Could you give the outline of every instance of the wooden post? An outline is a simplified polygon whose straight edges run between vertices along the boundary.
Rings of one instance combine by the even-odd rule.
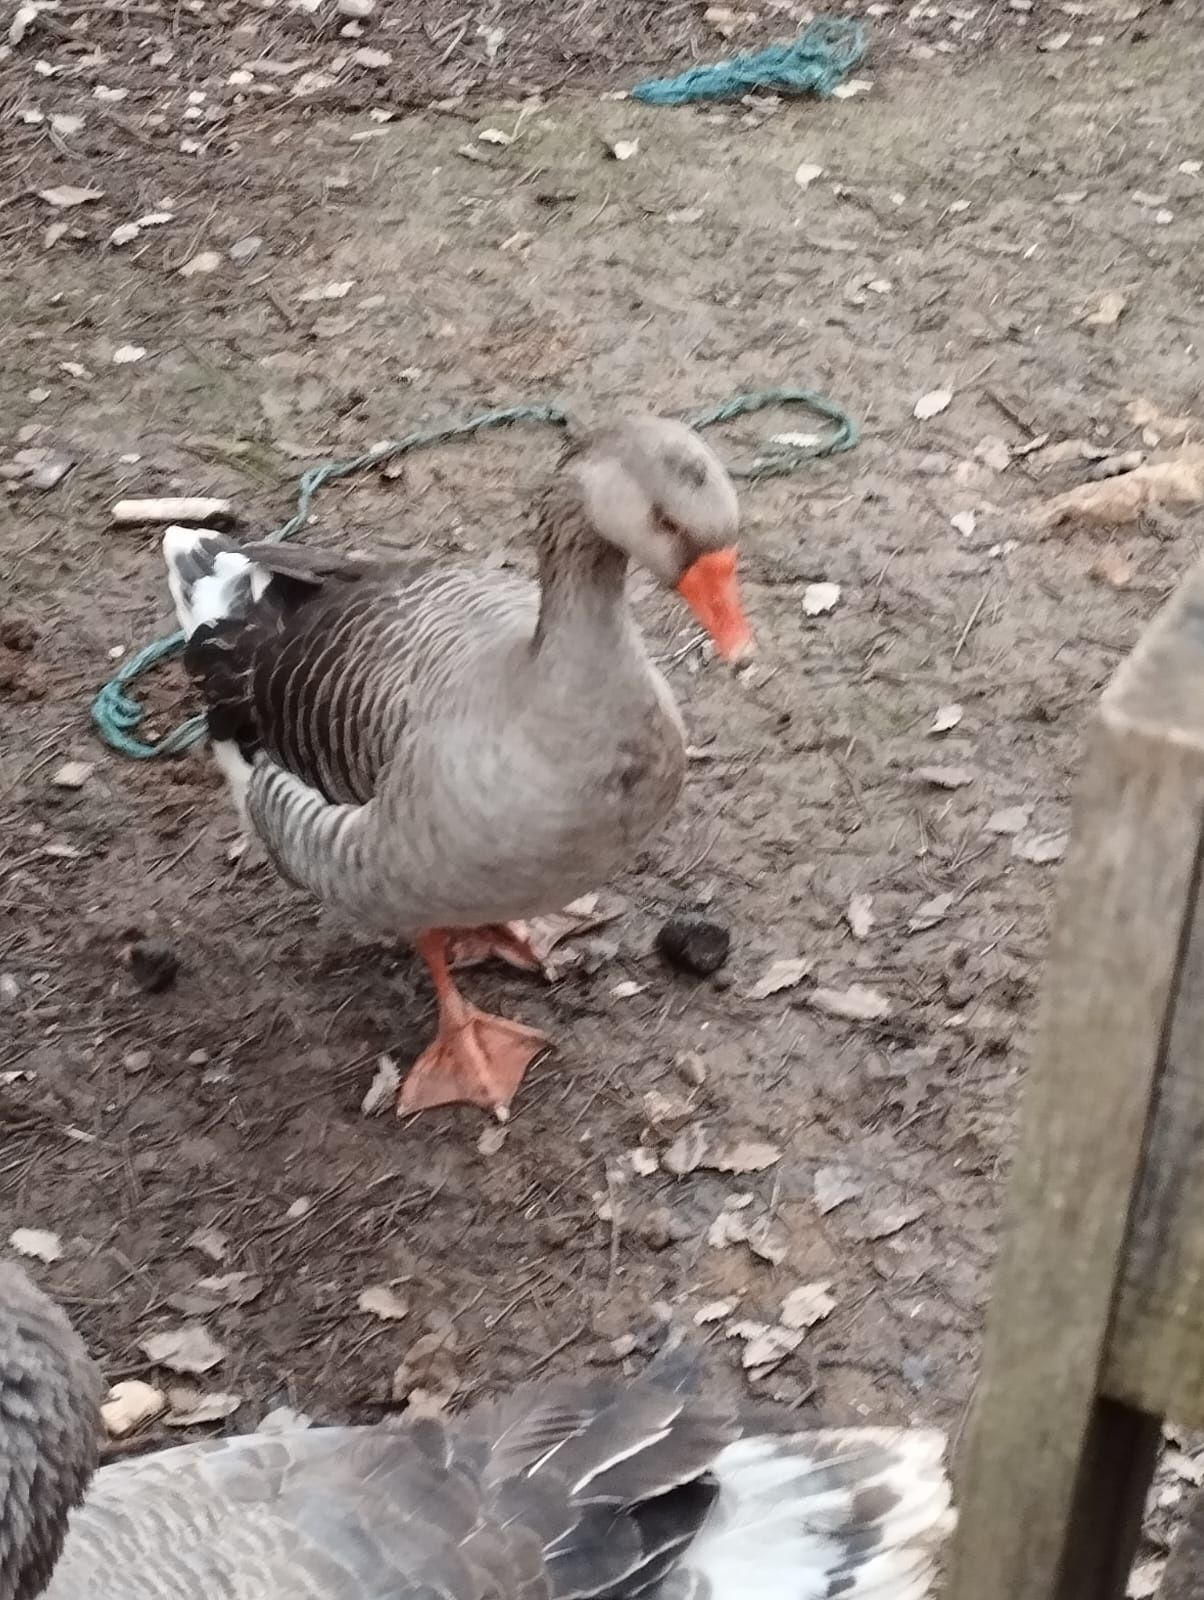
[[[1147,633],[1104,696],[1090,734],[1079,788],[1011,1185],[1005,1234],[995,1279],[980,1383],[960,1491],[961,1518],[953,1554],[949,1600],[1123,1600],[1163,1417],[1204,1424],[1204,908],[1199,904],[1204,816],[1204,564],[1195,570]]]

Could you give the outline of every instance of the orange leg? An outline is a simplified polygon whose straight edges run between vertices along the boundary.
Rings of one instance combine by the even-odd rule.
[[[545,1035],[518,1022],[488,1014],[467,1002],[456,987],[449,969],[449,946],[454,947],[458,933],[446,930],[432,930],[422,935],[416,945],[430,971],[439,1003],[438,1035],[410,1070],[398,1094],[396,1108],[399,1116],[446,1103],[470,1103],[492,1111],[502,1122],[508,1118],[510,1103],[529,1064],[550,1043]]]
[[[449,965],[454,968],[473,966],[495,957],[524,971],[538,972],[544,970],[545,962],[532,945],[529,924],[519,921],[452,930],[447,935]]]

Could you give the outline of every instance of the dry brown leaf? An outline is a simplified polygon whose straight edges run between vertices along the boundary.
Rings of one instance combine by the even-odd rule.
[[[140,1380],[128,1380],[113,1384],[101,1409],[101,1418],[106,1431],[112,1438],[124,1437],[138,1427],[160,1415],[166,1407],[167,1401],[162,1392],[153,1386]]]
[[[928,731],[930,735],[939,735],[955,729],[961,722],[964,714],[964,708],[959,703],[950,703],[938,707]]]
[[[1032,814],[1031,806],[1018,805],[997,810],[989,817],[985,826],[988,832],[998,835],[1015,835],[1021,833],[1028,824]]]
[[[1100,482],[1079,485],[1055,497],[1032,513],[1036,524],[1047,530],[1069,522],[1090,526],[1112,526],[1136,522],[1145,508],[1154,505],[1177,507],[1194,506],[1204,500],[1204,445],[1184,445],[1171,458],[1144,465],[1123,475]]]
[[[755,1000],[765,999],[785,989],[796,986],[811,971],[812,963],[810,958],[781,958],[773,962],[762,976],[749,988],[748,997]]]
[[[733,1296],[728,1298],[708,1303],[697,1310],[694,1314],[693,1320],[696,1326],[704,1326],[723,1320],[732,1314],[739,1303],[739,1296]]]
[[[1069,837],[1066,832],[1043,832],[1016,838],[1012,847],[1012,855],[1020,859],[1039,864],[1044,864],[1061,860],[1065,854]]]
[[[869,1022],[886,1020],[891,1014],[891,1002],[878,992],[859,984],[854,984],[843,990],[818,988],[807,997],[808,1003],[823,1014],[844,1020]]]
[[[226,1351],[201,1324],[190,1323],[173,1330],[168,1330],[139,1341],[139,1346],[151,1362],[177,1372],[199,1374],[209,1371],[224,1359]]]
[[[859,941],[868,939],[876,921],[873,910],[873,895],[866,893],[855,893],[850,897],[845,914],[845,919],[854,937]]]
[[[760,1258],[774,1265],[780,1264],[785,1258],[788,1252],[787,1241],[781,1230],[767,1217],[761,1217],[750,1226],[747,1233],[747,1243],[750,1250]]]
[[[821,1215],[825,1215],[851,1200],[860,1196],[864,1190],[864,1183],[851,1168],[834,1165],[818,1168],[813,1177],[813,1191],[817,1208]]]
[[[39,197],[53,207],[61,209],[74,207],[102,199],[104,194],[103,190],[65,185],[39,191]]]
[[[960,767],[926,766],[916,770],[915,775],[916,779],[933,787],[949,790],[953,790],[970,785],[976,781],[976,774],[971,769]]]
[[[804,1337],[804,1331],[751,1321],[744,1321],[730,1325],[727,1336],[742,1338],[746,1343],[742,1357],[742,1367],[751,1374],[754,1380],[764,1376],[798,1348]]]
[[[1003,439],[996,436],[985,436],[974,448],[974,457],[995,472],[1003,472],[1010,466],[1012,458],[1011,450]]]
[[[823,1281],[800,1286],[787,1295],[781,1307],[780,1323],[789,1330],[804,1330],[813,1326],[827,1317],[836,1306],[838,1300],[830,1294],[831,1282]]]
[[[1127,298],[1118,291],[1107,291],[1100,296],[1095,309],[1081,319],[1089,326],[1112,327],[1116,325],[1127,308]]]
[[[661,1166],[673,1176],[683,1176],[702,1165],[709,1139],[701,1127],[693,1125],[683,1130],[661,1154]]]
[[[387,1055],[380,1055],[373,1078],[361,1101],[361,1114],[369,1116],[378,1114],[394,1101],[402,1077],[396,1063]]]
[[[407,1301],[387,1286],[381,1285],[366,1287],[357,1297],[357,1307],[360,1311],[386,1321],[399,1321],[408,1315],[410,1307]]]
[[[205,1393],[182,1388],[174,1388],[168,1393],[172,1409],[164,1419],[165,1427],[185,1427],[220,1421],[234,1414],[243,1403],[242,1396],[232,1393]]]
[[[64,1252],[59,1235],[53,1231],[33,1228],[18,1228],[9,1235],[9,1245],[21,1255],[50,1264],[62,1258]]]
[[[926,931],[945,919],[955,900],[955,895],[949,891],[922,902],[913,913],[909,920],[908,927],[910,932]]]
[[[767,1142],[744,1140],[724,1148],[707,1157],[701,1164],[709,1169],[739,1174],[766,1170],[781,1160],[782,1152],[778,1147]]]
[[[225,1259],[229,1246],[228,1238],[217,1227],[198,1227],[185,1241],[186,1247],[197,1250],[219,1264]]]

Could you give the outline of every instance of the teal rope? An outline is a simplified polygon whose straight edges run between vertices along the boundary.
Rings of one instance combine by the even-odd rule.
[[[671,78],[646,80],[631,90],[632,98],[655,105],[679,105],[697,101],[734,100],[758,88],[799,95],[810,92],[828,98],[863,57],[868,44],[864,27],[848,18],[816,18],[797,38],[789,42],[774,44],[759,52],[741,54],[727,60],[696,67]]]
[[[765,442],[750,463],[728,468],[733,477],[753,482],[792,473],[806,461],[851,450],[860,440],[858,424],[839,405],[806,389],[782,388],[741,394],[719,404],[690,412],[684,420],[699,429],[779,405],[803,406],[831,425],[829,432],[814,444],[799,446]],[[518,406],[485,411],[465,421],[413,432],[346,461],[326,463],[307,470],[299,480],[296,510],[288,520],[265,538],[274,542],[290,538],[305,525],[315,496],[324,485],[356,474],[411,451],[472,436],[499,427],[533,422],[563,428],[571,422],[569,414],[556,404]],[[157,664],[183,651],[185,634],[177,632],[145,646],[100,689],[91,705],[91,717],[101,737],[113,748],[134,759],[180,754],[206,735],[205,716],[193,716],[152,743],[135,737],[146,709],[130,691],[130,685]]]

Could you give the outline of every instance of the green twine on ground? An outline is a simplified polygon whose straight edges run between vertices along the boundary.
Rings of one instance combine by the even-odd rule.
[[[734,478],[752,481],[791,474],[806,461],[851,450],[859,441],[859,427],[839,405],[806,389],[782,388],[739,394],[727,401],[687,413],[685,420],[698,429],[778,406],[802,406],[831,425],[823,436],[786,434],[764,442],[750,463],[728,468]],[[265,538],[273,542],[290,538],[305,525],[315,496],[324,485],[354,475],[415,450],[473,436],[498,427],[532,423],[561,427],[570,425],[570,414],[552,404],[515,406],[482,412],[465,421],[413,432],[346,461],[321,464],[306,471],[299,481],[296,509],[290,519]],[[101,737],[121,754],[137,759],[180,754],[205,736],[205,716],[193,716],[153,742],[135,736],[146,710],[129,687],[151,668],[182,651],[186,636],[178,632],[150,643],[127,662],[95,696],[90,711]]]
[[[864,56],[868,43],[864,27],[849,19],[820,17],[815,19],[794,41],[771,45],[760,52],[740,54],[727,60],[696,67],[673,77],[645,81],[631,90],[632,98],[655,105],[680,105],[692,102],[737,99],[758,88],[794,95],[812,93],[828,98]]]

